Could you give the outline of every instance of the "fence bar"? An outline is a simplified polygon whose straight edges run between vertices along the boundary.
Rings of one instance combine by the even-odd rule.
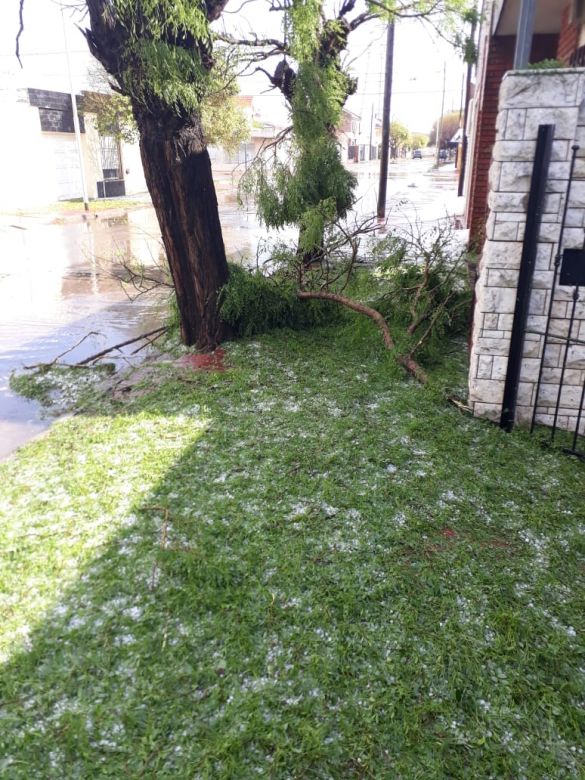
[[[560,406],[565,373],[571,341],[573,325],[574,323],[576,308],[579,296],[579,287],[575,287],[573,294],[573,301],[569,323],[569,326],[562,367],[556,404],[551,435],[551,444],[554,440],[556,430]]]
[[[585,382],[584,380],[581,396],[578,414],[573,438],[572,447],[568,452],[579,455],[581,457],[585,457],[585,454],[578,453],[576,447],[579,434],[579,430],[582,417],[583,409],[585,402]]]
[[[542,382],[542,377],[546,352],[549,340],[550,325],[557,282],[558,272],[562,257],[562,248],[570,195],[577,153],[580,147],[577,145],[573,145],[569,176],[566,192],[558,243],[554,263],[554,272],[547,316],[547,324],[545,329],[541,360],[535,394],[533,412],[531,421],[530,432],[532,433],[534,429],[537,411],[539,394]]]
[[[507,431],[512,431],[514,424],[525,334],[538,242],[538,236],[544,203],[548,170],[554,133],[554,125],[540,125],[538,131],[530,192],[527,209],[527,218],[522,253],[507,369],[504,390],[500,427]]]

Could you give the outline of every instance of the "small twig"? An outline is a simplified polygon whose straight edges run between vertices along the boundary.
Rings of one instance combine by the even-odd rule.
[[[82,366],[96,361],[107,354],[115,350],[119,350],[120,348],[147,338],[157,333],[161,333],[167,330],[168,326],[164,326],[140,335],[131,339],[126,340],[110,347],[92,355],[77,363],[76,366]]]
[[[75,344],[71,347],[56,357],[48,363],[43,363],[31,365],[23,366],[24,369],[29,370],[40,368],[42,368],[45,370],[55,365],[60,358],[70,353],[91,335],[97,336],[99,333],[94,331],[90,331],[85,335]]]
[[[19,28],[16,37],[16,44],[15,51],[16,57],[22,69],[23,66],[20,55],[20,39],[22,34],[24,30],[23,9],[24,5],[24,0],[20,0],[19,5]]]
[[[447,398],[448,402],[452,404],[462,412],[470,415],[473,411],[471,407],[454,396],[448,396]]]

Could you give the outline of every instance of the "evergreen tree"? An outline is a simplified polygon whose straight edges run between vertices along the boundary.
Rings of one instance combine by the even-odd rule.
[[[122,94],[129,98],[138,130],[144,173],[158,219],[176,293],[183,341],[203,349],[213,349],[228,333],[218,314],[217,293],[229,277],[215,191],[202,118],[204,102],[214,89],[213,73],[214,61],[213,42],[210,24],[221,15],[228,0],[86,0],[90,26],[85,32],[91,53],[99,60]]]
[[[353,205],[356,179],[343,165],[335,133],[346,99],[356,91],[357,84],[342,63],[341,56],[347,47],[350,34],[360,26],[375,19],[395,20],[415,16],[442,25],[442,35],[453,29],[455,44],[459,41],[456,21],[467,17],[468,0],[441,0],[431,3],[426,0],[393,0],[389,2],[374,0],[344,0],[334,18],[327,18],[325,0],[290,0],[273,6],[286,15],[287,21],[283,26],[289,34],[285,40],[236,39],[225,35],[222,39],[241,46],[265,47],[271,56],[280,51],[283,57],[272,74],[265,71],[272,85],[280,90],[288,102],[292,127],[289,156],[286,161],[273,154],[258,158],[243,185],[255,195],[259,215],[268,227],[300,226],[298,250],[309,263],[320,254],[326,227],[344,217]],[[397,147],[408,142],[409,131],[394,123]]]

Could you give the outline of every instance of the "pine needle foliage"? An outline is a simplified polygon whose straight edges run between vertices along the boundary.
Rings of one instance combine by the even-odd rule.
[[[339,306],[325,301],[299,301],[296,286],[290,281],[277,275],[267,276],[259,270],[248,270],[239,265],[230,264],[230,274],[228,283],[220,293],[220,315],[225,322],[229,323],[236,336],[250,336],[280,328],[300,330],[337,321],[344,315]]]
[[[243,191],[255,197],[260,218],[269,227],[279,228],[288,225],[298,225],[300,229],[299,251],[309,253],[321,245],[325,229],[334,221],[345,216],[353,204],[356,179],[343,165],[335,132],[341,120],[343,106],[349,94],[355,91],[355,82],[343,68],[338,53],[344,47],[347,33],[339,20],[322,21],[323,0],[293,1],[290,7],[291,36],[290,49],[297,64],[290,106],[293,139],[290,143],[286,161],[277,155],[259,157],[242,182]]]
[[[104,11],[125,34],[124,44],[120,47],[117,78],[122,92],[144,109],[155,111],[164,108],[180,115],[197,110],[208,90],[212,59],[212,41],[210,28],[203,0],[110,0]]]
[[[207,144],[220,146],[228,151],[233,151],[250,136],[250,127],[245,115],[235,99],[239,92],[235,64],[236,58],[224,47],[218,47],[214,53],[214,62],[213,69],[205,78],[204,89],[198,109]],[[113,136],[121,140],[131,143],[138,139],[138,131],[129,97],[111,90],[108,75],[100,68],[89,73],[96,91],[84,93],[83,112],[94,116],[99,134]]]

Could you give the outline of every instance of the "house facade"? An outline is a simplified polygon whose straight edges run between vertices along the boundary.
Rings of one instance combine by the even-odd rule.
[[[31,88],[4,92],[1,100],[3,121],[0,126],[0,158],[3,174],[0,190],[0,208],[7,210],[27,209],[44,206],[57,201],[83,197],[81,170],[83,165],[89,198],[130,195],[146,191],[138,145],[121,142],[114,138],[100,136],[91,115],[79,114],[81,142],[81,160],[74,130],[71,95],[63,92]],[[78,101],[82,105],[83,96],[79,94]]]
[[[516,423],[550,425],[553,438],[558,427],[571,432],[573,441],[567,451],[585,458],[582,445],[585,429],[585,69],[582,67],[584,30],[579,4],[557,2],[537,3],[531,61],[556,60],[551,67],[513,69],[519,3],[494,3],[486,22],[481,41],[478,100],[471,152],[472,163],[467,212],[472,242],[481,251],[471,341],[468,401],[474,413],[500,423],[508,431]]]
[[[267,116],[252,95],[238,95],[235,99],[237,105],[246,118],[250,131],[250,136],[234,150],[227,150],[217,146],[210,146],[209,151],[214,171],[219,172],[232,172],[235,166],[245,170],[259,152],[269,144],[277,139],[285,129],[284,124]]]
[[[513,69],[515,47],[521,0],[488,0],[483,7],[483,22],[480,33],[475,94],[470,111],[466,196],[466,223],[470,231],[470,245],[480,248],[485,235],[485,227],[488,215],[488,177],[493,148],[496,138],[496,123],[500,87],[506,72]],[[530,63],[537,63],[546,60],[558,60],[567,66],[585,65],[585,48],[584,5],[578,0],[537,0]]]
[[[340,148],[342,159],[347,164],[361,163],[379,159],[381,142],[382,122],[374,113],[373,107],[368,119],[364,121],[360,115],[344,107],[340,124],[336,132],[337,138]]]
[[[89,199],[130,196],[147,192],[138,143],[99,134],[92,113],[83,111],[84,93],[76,96],[81,140],[81,157],[75,136],[71,97],[69,93],[44,89],[0,90],[0,105],[3,121],[0,125],[0,163],[3,173],[0,189],[0,209],[8,211],[27,210],[44,207],[56,201],[83,198],[82,165]],[[252,96],[238,96],[237,101],[247,118],[251,129],[250,137],[235,150],[228,151],[219,147],[208,147],[215,173],[231,173],[235,168],[244,170],[262,148],[277,138],[284,128],[263,115],[255,105]]]

